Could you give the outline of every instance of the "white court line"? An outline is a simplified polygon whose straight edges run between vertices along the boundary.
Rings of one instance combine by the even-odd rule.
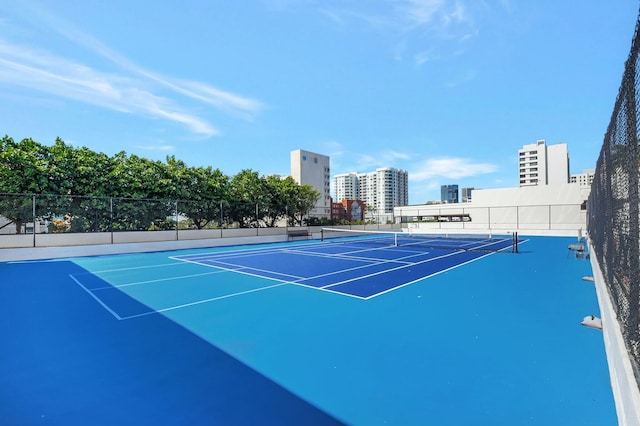
[[[262,287],[254,289],[216,297],[174,306],[134,315],[120,318],[126,320],[150,315],[184,308],[210,302],[215,301],[247,294],[278,287],[288,284],[287,282],[283,282],[266,287]]]
[[[188,262],[198,259],[213,259],[229,257],[234,257],[239,254],[243,256],[245,255],[266,254],[277,253],[290,250],[290,247],[312,247],[335,246],[335,243],[320,242],[316,243],[296,244],[290,243],[285,247],[272,247],[260,249],[256,248],[251,248],[231,251],[211,252],[188,255],[183,255],[169,256],[170,259],[178,260]]]
[[[308,288],[317,291],[326,292],[339,295],[341,296],[345,296],[361,300],[366,300],[367,298],[348,293],[338,291],[330,289],[326,289],[321,287],[317,287],[302,283],[296,282],[287,282],[287,284],[290,284],[295,286]]]
[[[93,271],[89,272],[90,274],[107,273],[123,271],[132,270],[143,269],[163,267],[171,266],[184,265],[180,262],[173,262],[175,263],[160,264],[154,265],[150,265],[131,267],[124,268],[110,269],[105,270]]]
[[[272,285],[234,293],[188,303],[142,313],[123,317],[119,315],[91,291],[84,286],[75,276],[70,274],[70,278],[74,281],[88,294],[108,312],[118,320],[126,320],[150,315],[164,312],[183,308],[200,304],[229,298],[260,291],[274,288],[286,285],[291,283],[278,280],[279,283]],[[138,302],[144,305],[145,304],[133,298]]]
[[[169,258],[177,260],[185,261],[202,258],[207,259],[214,259],[220,257],[232,257],[237,255],[252,254],[258,253],[263,254],[268,254],[272,252],[279,252],[284,249],[281,247],[271,247],[267,248],[261,248],[263,249],[255,248],[229,251],[213,252],[202,253],[190,255],[169,256]],[[303,246],[301,243],[296,246]],[[304,244],[307,245],[312,245],[310,244]]]
[[[324,289],[329,286],[316,287],[306,284],[299,282],[301,281],[308,281],[313,280],[319,278],[327,277],[332,275],[336,275],[360,269],[368,268],[374,266],[381,265],[387,263],[392,263],[390,262],[383,261],[379,262],[373,263],[368,264],[340,270],[314,276],[306,278],[301,278],[300,281],[293,281],[292,284],[302,284],[311,287],[319,289]],[[410,263],[405,263],[406,266],[410,266]]]
[[[371,258],[355,256],[346,255],[342,253],[338,254],[334,254],[328,253],[326,254],[310,252],[298,251],[289,251],[288,253],[304,256],[313,257],[317,257],[334,259],[343,259],[353,261],[360,261],[372,263],[380,263],[383,259],[385,263],[386,262],[393,263],[391,262],[406,263],[395,259],[389,259]]]
[[[213,260],[235,258],[250,257],[254,257],[276,253],[282,252],[282,249],[272,249],[270,250],[255,250],[255,252],[246,251],[238,252],[227,252],[214,254],[200,255],[192,256],[194,255],[187,255],[183,258],[178,256],[172,258],[174,259],[179,260],[189,260],[194,261]]]
[[[121,317],[114,311],[110,308],[99,298],[84,286],[80,281],[75,278],[75,276],[70,274],[71,279],[73,280],[84,290],[95,300],[107,311],[113,315],[116,319],[120,320],[124,319]]]
[[[401,263],[408,263],[400,260],[411,256],[407,256],[394,259],[385,259],[375,258],[356,256],[352,256],[353,253],[366,252],[371,250],[353,251],[354,252],[335,253],[319,253],[315,252],[299,251],[290,250],[286,252],[289,253],[309,256],[312,257],[321,257],[335,259],[343,259],[350,260],[367,261],[373,263],[377,263],[381,261],[392,263],[394,262]],[[415,254],[415,252],[412,252],[415,256],[422,255],[429,252],[423,252],[419,254]]]
[[[91,291],[106,290],[115,288],[119,288],[139,285],[160,282],[165,281],[180,280],[185,278],[189,278],[216,274],[228,272],[229,271],[225,269],[221,269],[223,270],[196,274],[186,275],[174,277],[163,278],[151,280],[141,281],[129,283],[100,287],[92,289]]]
[[[374,261],[371,263],[354,267],[331,272],[310,277],[301,279],[304,281],[316,279],[351,271],[389,263],[401,263],[403,266],[393,269],[400,269],[403,267],[408,267],[419,264],[425,261],[415,262],[403,262],[398,259],[403,259],[428,254],[428,252],[424,252],[419,254],[413,254],[402,258],[396,259],[392,261],[379,259],[379,261]],[[320,287],[316,287],[309,285],[309,287],[320,289],[325,289],[329,286]],[[394,270],[392,269],[388,269],[378,273],[383,273],[387,271]],[[303,284],[294,280],[293,284]],[[436,259],[434,258],[428,258],[427,260]],[[348,256],[347,259],[351,259]]]
[[[467,261],[433,273],[395,287],[390,288],[381,292],[374,294],[362,299],[367,300],[372,299],[376,297],[396,290],[422,280],[429,278],[459,267],[464,265],[478,260],[491,255],[495,254],[495,252],[491,253],[487,253],[482,255],[477,258],[471,259]]]
[[[331,284],[327,286],[319,287],[324,289],[332,287],[354,281],[357,281],[361,279],[385,274],[386,273],[408,268],[414,266],[430,262],[435,260],[440,259],[447,257],[457,255],[463,252],[457,252],[451,253],[444,255],[431,258],[418,262],[409,265],[405,265],[370,274]]]
[[[249,270],[281,276],[296,279],[300,279],[305,278],[299,276],[276,272],[275,271],[256,268],[249,266],[233,264],[228,262],[213,261],[224,265],[228,265],[237,269],[227,269],[235,272],[243,272],[240,270]],[[210,265],[205,263],[202,265],[209,266],[223,269],[225,268],[220,266],[214,265]]]

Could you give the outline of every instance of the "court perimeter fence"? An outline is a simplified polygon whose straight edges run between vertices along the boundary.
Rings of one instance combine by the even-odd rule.
[[[545,205],[478,207],[460,205],[454,208],[451,204],[445,209],[415,206],[402,210],[405,215],[397,215],[389,211],[366,208],[358,219],[342,217],[331,219],[331,211],[325,206],[317,206],[306,211],[299,208],[255,203],[237,203],[210,200],[202,201],[139,199],[108,197],[69,196],[34,194],[0,194],[0,248],[37,247],[130,243],[241,237],[306,236],[312,236],[325,226],[364,230],[419,229],[431,232],[501,231],[546,231],[560,234],[567,230],[574,231],[585,226],[579,218],[581,205]],[[406,215],[406,209],[411,210],[411,215]]]
[[[625,65],[622,81],[611,118],[599,156],[588,202],[587,227],[592,247],[592,256],[595,255],[611,300],[632,365],[637,384],[640,380],[640,202],[638,187],[640,183],[638,117],[638,102],[640,97],[638,64],[640,44],[638,29],[640,18],[637,22],[630,53]]]
[[[310,236],[324,226],[330,225],[356,229],[383,230],[392,228],[395,221],[392,214],[369,210],[365,219],[351,221],[343,219],[333,221],[317,212],[325,209],[320,207],[306,211],[298,207],[281,206],[256,203],[238,203],[211,200],[201,201],[146,199],[33,194],[14,194],[0,193],[0,248],[35,247],[186,240],[234,237],[289,236],[294,235],[303,236],[305,230]]]

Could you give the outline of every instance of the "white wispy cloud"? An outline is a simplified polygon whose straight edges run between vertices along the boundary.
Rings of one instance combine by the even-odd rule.
[[[411,155],[410,154],[392,150],[383,150],[383,151],[368,153],[359,153],[354,155],[355,161],[354,165],[358,171],[369,171],[373,168],[384,167],[395,167],[402,168],[395,165],[411,159]]]
[[[113,110],[181,124],[193,132],[206,137],[217,135],[221,132],[205,117],[193,111],[194,107],[184,102],[185,98],[198,101],[226,113],[249,119],[264,109],[263,103],[257,100],[219,89],[203,82],[165,76],[139,66],[92,36],[79,30],[59,17],[42,8],[32,10],[40,23],[76,45],[88,50],[94,57],[105,59],[119,70],[104,71],[87,65],[81,61],[29,44],[19,44],[0,39],[0,83],[19,86],[73,100]]]
[[[145,82],[131,77],[97,71],[90,67],[54,55],[48,52],[23,46],[13,45],[0,40],[0,82],[6,83],[113,110],[181,123],[197,134],[211,136],[219,134],[218,130],[206,120],[190,113],[168,98],[153,93],[145,88]]]
[[[175,147],[171,145],[147,145],[145,146],[138,146],[138,148],[146,150],[153,151],[170,152],[175,150]]]
[[[421,65],[428,62],[439,59],[438,55],[434,54],[433,48],[428,50],[419,52],[414,55],[414,60],[416,64]]]
[[[395,1],[391,3],[396,4],[396,8],[406,15],[409,20],[419,25],[430,24],[442,10],[446,4],[445,0],[406,0],[404,1]]]
[[[413,167],[409,172],[409,178],[413,181],[425,181],[438,178],[457,179],[476,176],[493,173],[497,171],[498,167],[494,164],[482,162],[475,162],[471,159],[458,157],[442,157],[436,158],[428,159]]]
[[[396,39],[392,52],[393,58],[400,61],[406,58],[412,59],[418,66],[443,57],[457,50],[452,44],[463,43],[479,35],[473,13],[479,8],[476,0],[381,0],[374,9],[369,3],[355,2],[322,2],[320,12],[335,24],[345,27],[351,23],[355,23],[354,27],[363,26],[369,29],[390,34]]]

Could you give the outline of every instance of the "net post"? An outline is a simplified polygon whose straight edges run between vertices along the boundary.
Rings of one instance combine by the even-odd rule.
[[[513,247],[512,252],[515,253],[519,253],[518,248],[518,232],[516,231],[514,231],[513,236]]]
[[[321,242],[324,242],[324,230],[322,227],[320,231],[321,235]]]

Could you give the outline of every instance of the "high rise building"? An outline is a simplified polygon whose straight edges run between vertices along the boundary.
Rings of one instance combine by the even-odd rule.
[[[459,198],[458,195],[458,189],[459,189],[458,185],[441,185],[441,201],[444,203],[458,203]]]
[[[545,140],[538,140],[536,143],[525,145],[518,151],[519,163],[519,186],[526,186],[545,185],[569,183],[569,157],[567,144],[562,143],[551,145],[547,145]]]
[[[351,172],[352,173],[339,174],[334,176],[335,199],[339,201],[344,200],[350,200],[359,199],[360,189],[360,184],[357,173]]]
[[[375,209],[377,212],[392,213],[394,207],[403,206],[408,205],[408,172],[404,170],[388,167],[377,169],[373,172],[361,173],[353,172],[342,174],[334,175],[334,184],[336,196],[336,200],[348,199],[351,200],[362,200],[367,207]]]
[[[576,174],[572,174],[570,177],[570,183],[576,183],[583,187],[590,187],[594,179],[595,175],[595,169],[585,169],[582,173]]]
[[[472,200],[472,193],[475,188],[472,188],[466,187],[461,189],[461,201],[464,203],[471,202]]]
[[[316,208],[309,212],[310,216],[320,218],[322,217],[329,218],[331,213],[330,180],[330,157],[304,150],[295,150],[290,153],[290,158],[291,176],[299,185],[310,185],[320,192],[321,197],[316,204]]]

